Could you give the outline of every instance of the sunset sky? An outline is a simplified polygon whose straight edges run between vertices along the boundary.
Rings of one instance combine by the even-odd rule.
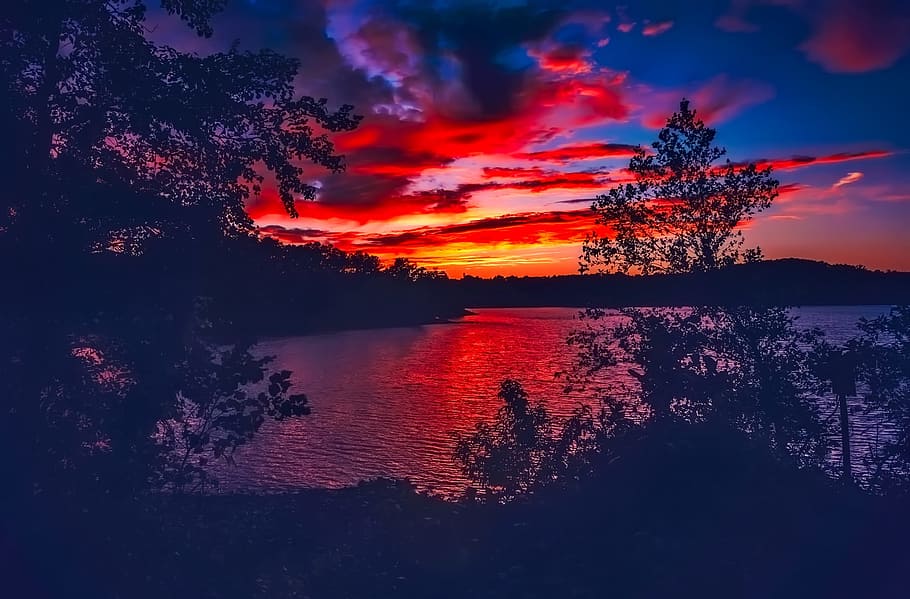
[[[718,134],[733,161],[754,160],[773,165],[783,188],[775,206],[751,223],[746,238],[772,258],[792,256],[865,265],[874,268],[910,270],[910,105],[910,2],[899,0],[724,0],[717,2],[627,2],[625,6],[586,0],[388,0],[229,0],[228,9],[214,20],[215,37],[201,40],[174,20],[151,15],[153,39],[202,54],[227,49],[235,38],[243,49],[270,48],[300,59],[299,92],[354,107],[364,118],[357,131],[333,137],[339,151],[347,156],[347,172],[333,176],[313,167],[306,173],[321,190],[317,202],[298,202],[299,219],[288,218],[272,189],[247,207],[264,231],[287,242],[328,241],[345,250],[364,250],[384,257],[405,256],[425,266],[442,268],[453,276],[576,273],[581,241],[592,228],[591,199],[625,178],[624,170],[635,144],[649,144],[683,95]]]

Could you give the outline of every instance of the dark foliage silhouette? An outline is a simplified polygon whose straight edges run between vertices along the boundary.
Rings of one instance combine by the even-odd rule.
[[[716,132],[701,121],[687,100],[682,100],[679,111],[670,117],[650,152],[640,148],[629,164],[629,170],[635,178],[634,182],[618,186],[596,199],[592,207],[609,233],[589,238],[583,247],[582,268],[586,270],[596,267],[623,272],[636,271],[644,273],[708,271],[737,263],[742,259],[753,260],[761,256],[758,250],[743,250],[743,235],[736,227],[755,214],[769,207],[777,195],[778,182],[770,176],[771,168],[759,169],[754,164],[738,165],[727,160],[723,165],[715,164],[727,151],[713,144]]]
[[[193,354],[178,366],[178,376],[187,383],[179,391],[176,409],[170,419],[158,422],[157,440],[162,456],[156,463],[156,486],[177,491],[203,489],[212,477],[206,467],[210,459],[225,459],[232,464],[234,451],[250,439],[268,417],[277,420],[308,414],[307,397],[301,394],[289,394],[291,371],[271,372],[262,391],[251,391],[236,383],[253,384],[261,383],[267,372],[266,367],[272,358],[253,358],[247,345],[236,345],[222,352],[200,344],[190,350]],[[218,369],[209,368],[208,364],[218,364]]]
[[[0,72],[8,109],[3,114],[4,191],[0,225],[4,278],[12,292],[4,297],[3,363],[11,365],[2,383],[10,409],[3,417],[4,460],[13,488],[28,494],[88,490],[134,494],[156,483],[195,489],[206,460],[228,458],[266,419],[307,413],[305,396],[290,394],[289,373],[268,371],[268,360],[251,356],[248,343],[216,348],[207,338],[223,317],[211,310],[205,273],[219,260],[229,259],[223,248],[251,233],[252,224],[243,207],[267,177],[276,182],[287,211],[293,216],[296,198],[312,198],[316,191],[302,178],[305,162],[337,172],[345,166],[324,132],[352,129],[358,122],[350,106],[329,110],[327,102],[294,95],[297,62],[271,52],[227,52],[197,57],[146,40],[143,1],[18,2],[3,9]],[[208,20],[224,2],[185,0],[162,5],[202,35],[212,34]],[[7,458],[16,454],[28,457],[11,464]]]
[[[776,455],[818,466],[823,462],[827,450],[826,431],[820,423],[815,397],[824,384],[812,370],[812,349],[820,344],[819,331],[799,332],[784,307],[723,305],[723,298],[706,298],[708,304],[685,308],[621,309],[626,323],[605,329],[595,323],[605,314],[600,308],[585,312],[591,325],[569,340],[580,349],[582,377],[620,360],[635,365],[629,370],[638,382],[637,389],[625,390],[648,407],[650,419],[658,422],[673,419],[693,423],[717,420],[759,439]],[[746,248],[739,227],[757,212],[769,207],[777,194],[777,184],[769,170],[734,163],[714,164],[726,151],[714,145],[715,131],[705,126],[685,100],[677,113],[669,118],[650,154],[642,150],[629,163],[636,180],[597,199],[593,206],[608,232],[584,244],[583,267],[643,272],[700,273],[705,276],[744,261],[753,263],[761,253]]]
[[[446,282],[444,273],[419,267],[402,258],[384,266],[377,257],[361,252],[346,253],[328,244],[285,245],[269,238],[245,238],[232,239],[213,255],[204,279],[206,295],[211,297],[210,312],[218,316],[217,333],[224,338],[244,334],[252,336],[300,334],[339,329],[422,324],[442,321],[464,314],[460,298],[443,287]],[[237,279],[255,281],[255,285],[237,286]],[[221,265],[228,260],[232,268],[227,272]]]
[[[551,419],[541,404],[531,405],[527,394],[519,383],[513,380],[506,380],[501,383],[498,396],[505,403],[499,410],[493,424],[478,423],[474,434],[457,438],[455,455],[466,475],[484,490],[504,499],[511,499],[522,493],[527,492],[545,477],[551,450],[552,436]]]
[[[872,481],[880,490],[907,492],[910,488],[910,306],[900,306],[892,309],[890,314],[871,320],[864,320],[859,323],[860,334],[845,345],[846,349],[853,357],[859,389],[857,390],[864,400],[862,408],[867,414],[873,413],[888,426],[878,445],[873,447],[867,459],[873,476]]]
[[[595,460],[609,453],[611,441],[626,434],[636,426],[620,401],[606,400],[596,412],[588,405],[579,405],[568,418],[561,420],[552,417],[541,403],[532,404],[524,388],[515,380],[507,379],[501,383],[498,396],[504,403],[491,423],[481,422],[476,424],[474,432],[466,435],[455,435],[456,444],[454,455],[466,477],[482,491],[483,495],[476,497],[474,488],[469,489],[468,495],[482,500],[506,502],[557,484],[563,487],[577,483],[591,474]]]

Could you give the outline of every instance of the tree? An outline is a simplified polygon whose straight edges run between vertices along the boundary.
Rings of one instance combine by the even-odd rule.
[[[394,279],[407,282],[429,281],[443,279],[447,278],[446,273],[437,269],[429,269],[415,264],[406,258],[399,257],[394,260],[393,263],[384,269],[384,273]]]
[[[526,392],[516,380],[506,379],[501,383],[498,397],[504,402],[492,424],[478,422],[472,435],[456,436],[455,457],[467,477],[496,498],[507,500],[528,492],[540,484],[547,469],[553,441],[551,419],[542,405],[531,405]]]
[[[176,484],[186,486],[191,469],[173,467],[170,453],[189,450],[194,457],[224,457],[256,431],[265,418],[306,414],[305,397],[290,394],[288,374],[268,371],[268,360],[253,357],[244,342],[230,348],[216,346],[207,335],[215,324],[204,295],[206,274],[210,268],[229,268],[221,251],[224,240],[252,234],[253,224],[243,209],[246,200],[259,192],[266,177],[275,181],[288,214],[296,216],[295,201],[314,197],[315,189],[304,179],[304,163],[337,172],[344,168],[343,157],[336,155],[327,133],[355,128],[359,120],[347,105],[331,111],[326,101],[296,95],[294,86],[298,62],[269,51],[243,52],[235,48],[207,56],[183,53],[145,38],[146,3],[141,0],[24,0],[5,4],[0,15],[0,81],[7,110],[0,116],[3,180],[0,233],[3,279],[12,292],[5,295],[0,362],[10,366],[0,384],[9,408],[0,420],[4,457],[27,456],[9,467],[11,486],[27,490],[75,489],[74,481],[97,481],[104,491],[140,492],[162,473],[174,473]],[[224,0],[162,0],[162,6],[203,36],[212,34],[209,18],[223,8]]]
[[[326,132],[355,128],[359,119],[346,104],[336,111],[329,110],[326,101],[296,96],[293,84],[298,62],[266,50],[254,53],[231,50],[206,56],[191,55],[151,43],[144,36],[145,3],[141,0],[57,0],[49,3],[27,0],[4,12],[1,75],[12,108],[6,113],[11,172],[27,184],[9,197],[16,220],[27,219],[32,211],[57,212],[62,220],[64,207],[81,215],[92,212],[96,238],[142,225],[154,229],[151,215],[178,221],[193,214],[218,220],[225,230],[248,229],[251,223],[243,208],[243,201],[259,191],[266,170],[275,180],[287,211],[293,216],[297,198],[314,198],[316,189],[302,178],[304,160],[337,172],[345,166],[325,133],[317,135],[313,125]],[[81,171],[105,186],[126,185],[132,193],[123,198],[123,189],[96,199],[113,206],[81,206],[54,181],[67,180]],[[225,4],[220,0],[166,0],[162,5],[188,22],[201,35],[211,35],[208,18]]]
[[[813,398],[822,385],[811,369],[811,349],[818,339],[818,332],[800,332],[784,308],[754,306],[732,307],[712,306],[621,310],[622,324],[581,330],[569,340],[579,347],[582,376],[590,376],[605,367],[631,361],[629,373],[637,383],[629,392],[648,408],[651,422],[720,420],[760,440],[778,456],[818,464],[828,447]],[[678,112],[671,116],[648,152],[640,148],[628,166],[634,181],[614,188],[595,200],[592,207],[607,233],[589,238],[583,247],[582,268],[647,274],[708,272],[760,257],[760,250],[745,249],[740,227],[776,199],[778,185],[769,168],[759,169],[754,164],[716,163],[727,152],[714,144],[716,132],[702,122],[684,99]],[[592,322],[599,322],[606,312],[594,308],[586,313]]]
[[[606,453],[610,442],[633,429],[634,425],[622,403],[607,399],[596,413],[589,405],[580,405],[565,419],[554,419],[542,404],[531,404],[527,393],[518,381],[507,379],[501,383],[498,397],[505,403],[498,411],[492,423],[478,422],[472,434],[455,436],[456,444],[454,455],[464,475],[486,493],[487,497],[499,501],[509,501],[555,484],[565,484],[580,480],[592,471],[595,456]]]
[[[859,324],[860,334],[846,344],[846,348],[855,359],[857,367],[857,377],[862,386],[866,415],[883,420],[886,427],[881,439],[870,448],[870,464],[874,483],[882,489],[907,491],[910,487],[910,306],[897,306],[889,314],[870,320],[861,320]]]
[[[583,245],[582,270],[594,268],[648,274],[657,272],[672,273],[707,271],[761,256],[758,250],[743,250],[743,237],[739,227],[756,213],[768,208],[777,195],[778,182],[772,178],[770,167],[761,170],[753,164],[717,163],[727,152],[714,144],[715,130],[706,126],[690,108],[688,101],[682,100],[679,111],[670,117],[649,152],[640,147],[628,167],[634,181],[616,187],[597,197],[592,206],[600,222],[609,232],[606,236],[591,236]]]

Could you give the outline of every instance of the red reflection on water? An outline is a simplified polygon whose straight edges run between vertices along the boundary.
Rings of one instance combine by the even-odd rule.
[[[314,413],[301,419],[267,424],[253,442],[238,455],[238,468],[225,468],[218,472],[225,488],[264,491],[316,486],[339,487],[380,476],[411,479],[418,487],[446,494],[459,493],[466,484],[452,458],[454,432],[469,432],[479,420],[492,418],[500,404],[496,394],[501,380],[514,377],[526,387],[533,401],[542,401],[556,416],[564,416],[579,404],[579,395],[566,395],[555,373],[573,366],[574,354],[564,341],[573,329],[580,326],[573,308],[535,308],[531,309],[485,309],[457,324],[349,332],[274,340],[261,344],[259,352],[277,355],[275,367],[293,370],[295,386],[309,396]],[[821,325],[837,342],[850,334],[858,316],[877,316],[887,308],[869,306],[842,308],[821,307],[801,309],[804,326]],[[604,378],[630,382],[624,364],[604,373]]]
[[[239,455],[240,467],[219,472],[226,488],[266,490],[311,486],[342,486],[376,476],[408,477],[422,488],[448,493],[459,491],[466,484],[452,459],[453,433],[470,431],[478,420],[491,418],[500,406],[496,395],[500,381],[509,377],[522,381],[534,400],[544,401],[555,413],[564,414],[576,406],[577,400],[564,395],[554,373],[571,365],[572,357],[564,341],[576,324],[574,309],[547,308],[516,310],[485,310],[459,324],[351,332],[275,340],[262,344],[260,351],[278,355],[276,367],[292,369],[297,387],[309,395],[313,408],[313,415],[299,420],[267,425],[254,442]]]

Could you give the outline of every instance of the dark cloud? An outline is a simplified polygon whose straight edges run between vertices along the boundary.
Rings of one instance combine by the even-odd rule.
[[[458,76],[474,102],[473,106],[447,106],[447,111],[453,116],[483,120],[500,119],[513,113],[520,104],[519,97],[528,81],[528,65],[509,61],[508,53],[522,44],[539,41],[549,36],[565,17],[565,11],[551,8],[541,9],[531,5],[500,7],[493,3],[480,3],[460,4],[441,9],[432,5],[407,3],[398,8],[396,15],[415,29],[423,54],[423,63],[436,84],[442,86],[453,76]],[[460,72],[451,72],[453,58]]]
[[[312,228],[286,227],[279,225],[266,225],[260,227],[259,230],[264,235],[289,243],[301,244],[319,240],[323,240],[332,236],[332,232],[325,230]]]
[[[815,165],[832,164],[856,160],[868,159],[885,158],[893,155],[893,152],[885,150],[870,150],[858,152],[843,152],[820,156],[793,156],[789,158],[767,159],[760,159],[752,161],[733,163],[737,166],[744,166],[750,163],[754,163],[760,168],[771,167],[775,170],[791,170]]]
[[[544,150],[526,153],[516,153],[513,157],[529,160],[554,162],[563,164],[578,161],[620,157],[626,158],[634,155],[639,147],[634,145],[617,143],[588,143],[586,144],[571,144],[548,150]]]

